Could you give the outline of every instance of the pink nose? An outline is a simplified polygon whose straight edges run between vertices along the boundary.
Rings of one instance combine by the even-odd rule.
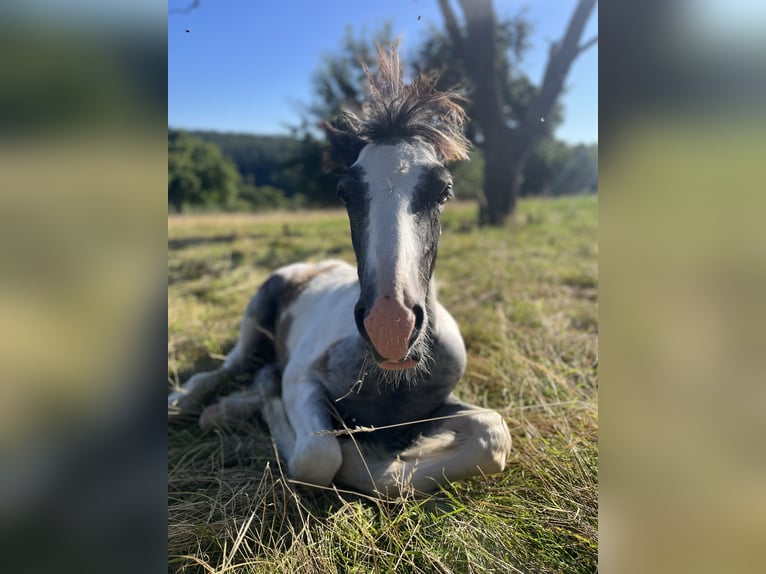
[[[416,321],[415,314],[401,303],[386,295],[377,299],[369,314],[364,320],[365,329],[376,351],[383,357],[390,360],[397,361],[405,358],[409,350],[409,343]]]

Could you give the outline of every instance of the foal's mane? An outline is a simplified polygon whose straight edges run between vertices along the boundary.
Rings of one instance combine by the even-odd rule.
[[[361,143],[376,143],[399,138],[418,138],[432,145],[437,154],[447,161],[467,159],[470,144],[462,132],[466,116],[460,104],[463,99],[455,90],[439,91],[435,88],[435,77],[421,74],[409,85],[403,82],[403,70],[398,51],[398,42],[393,42],[388,53],[378,46],[378,67],[374,75],[365,64],[363,68],[369,83],[369,94],[362,106],[362,112],[360,116],[348,111],[341,112],[335,122],[335,127],[324,124],[328,135],[342,135],[355,138]]]

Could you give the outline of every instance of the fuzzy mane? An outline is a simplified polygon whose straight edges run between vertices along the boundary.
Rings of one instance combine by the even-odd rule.
[[[459,103],[464,99],[455,91],[440,92],[435,89],[435,77],[420,74],[410,85],[403,82],[403,71],[397,48],[399,42],[393,42],[389,53],[378,47],[378,69],[374,75],[365,65],[364,70],[369,82],[369,94],[362,107],[361,118],[349,111],[341,112],[335,123],[337,128],[368,143],[379,142],[396,138],[409,138],[416,137],[432,145],[437,153],[446,161],[467,159],[470,144],[463,134],[463,126],[467,116]]]

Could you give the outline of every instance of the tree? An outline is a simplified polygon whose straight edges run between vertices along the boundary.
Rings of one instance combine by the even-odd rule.
[[[570,68],[577,56],[597,42],[595,37],[581,45],[580,40],[586,23],[595,5],[596,0],[579,0],[561,40],[552,44],[542,83],[524,110],[515,109],[508,99],[508,91],[504,89],[502,69],[507,61],[498,49],[497,23],[491,0],[458,0],[465,20],[464,26],[460,24],[449,0],[438,0],[445,22],[445,26],[457,57],[461,60],[471,84],[472,118],[481,130],[480,145],[485,157],[484,190],[479,217],[479,224],[501,226],[515,210],[516,200],[520,193],[526,163],[536,143],[550,133],[550,119]]]
[[[304,132],[300,139],[296,139],[297,146],[293,155],[284,162],[279,176],[279,180],[283,187],[290,192],[288,196],[299,204],[311,207],[324,207],[330,205],[339,205],[337,194],[337,177],[326,173],[323,168],[323,155],[325,145],[323,141],[315,137],[309,132]]]
[[[232,162],[226,159],[214,144],[204,142],[181,131],[170,130],[168,134],[168,203],[179,212],[186,206],[193,205],[226,208],[232,206],[237,197],[240,175]]]

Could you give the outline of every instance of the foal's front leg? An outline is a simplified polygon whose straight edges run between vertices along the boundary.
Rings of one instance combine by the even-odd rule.
[[[338,438],[329,432],[332,428],[332,421],[328,407],[324,388],[309,376],[287,367],[282,380],[282,395],[267,401],[262,411],[281,456],[287,461],[289,476],[294,480],[320,486],[327,486],[332,482],[342,463],[342,453]]]
[[[257,372],[252,383],[244,390],[221,397],[218,401],[204,409],[199,419],[199,423],[202,430],[209,430],[215,427],[234,425],[251,420],[258,414],[262,413],[268,401],[278,398],[281,392],[281,375],[278,367],[274,363],[263,367]]]

